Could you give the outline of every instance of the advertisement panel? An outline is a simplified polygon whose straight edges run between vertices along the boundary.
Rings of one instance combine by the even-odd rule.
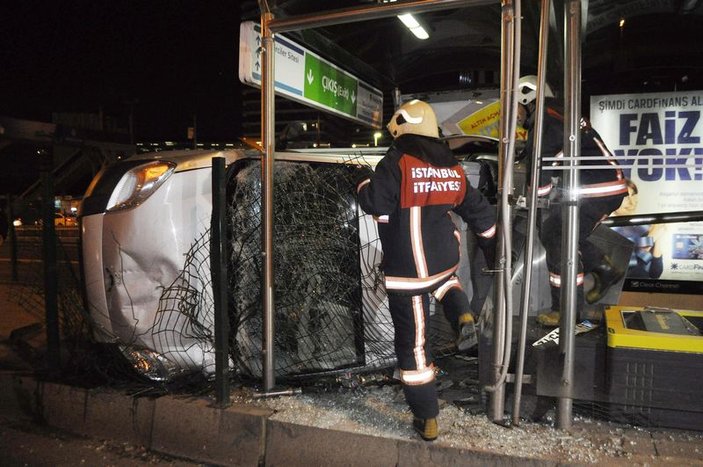
[[[499,137],[500,125],[500,101],[495,101],[472,113],[459,121],[457,125],[461,130],[462,134],[472,135],[474,134],[491,137],[496,139]],[[516,129],[516,136],[518,140],[527,141],[527,131],[519,125]]]
[[[703,91],[681,91],[677,92],[592,96],[590,103],[591,121],[619,162],[631,183],[629,196],[614,216],[635,215],[645,218],[650,214],[698,211],[703,210],[703,128]],[[626,290],[694,293],[703,291],[703,222],[689,222],[617,227],[612,228],[632,240],[635,246],[627,275]]]
[[[434,110],[441,129],[445,136],[458,135],[477,135],[498,140],[500,128],[500,105],[498,89],[484,89],[480,90],[454,91],[403,95],[402,101],[404,102],[413,98],[418,98],[430,103]],[[515,129],[518,141],[523,142],[527,140],[527,130],[519,126]]]

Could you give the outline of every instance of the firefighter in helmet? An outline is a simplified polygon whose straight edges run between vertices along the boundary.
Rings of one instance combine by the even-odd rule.
[[[578,245],[579,251],[579,263],[577,279],[577,302],[578,314],[582,312],[584,300],[583,279],[585,273],[592,273],[595,286],[584,296],[587,303],[594,303],[602,298],[611,286],[621,279],[625,271],[617,268],[606,254],[587,239],[598,225],[614,210],[618,208],[628,193],[626,180],[614,156],[607,148],[599,134],[591,127],[589,122],[582,118],[580,122],[580,156],[579,166],[609,166],[604,168],[583,169],[579,171],[580,183],[578,187],[579,211]],[[544,326],[559,326],[560,308],[562,221],[562,212],[560,203],[553,203],[540,230],[540,239],[545,249],[551,293],[551,309],[538,315],[537,321]],[[563,103],[555,99],[551,88],[546,83],[543,131],[540,157],[563,157],[564,131]],[[537,76],[530,75],[519,79],[518,89],[520,108],[518,118],[529,132],[528,139],[525,149],[529,164],[532,160],[534,114],[537,89]],[[561,172],[557,170],[546,170],[542,169],[538,191],[539,197],[547,196],[557,201],[561,198],[561,189],[554,190],[554,182]],[[555,167],[560,162],[554,162]]]
[[[366,213],[373,215],[377,222],[384,255],[383,271],[395,333],[395,348],[404,395],[414,417],[413,426],[424,440],[435,440],[438,434],[437,416],[439,412],[434,367],[427,336],[430,296],[432,292],[445,303],[457,330],[475,335],[475,322],[468,301],[455,276],[460,256],[459,235],[449,213],[454,210],[478,235],[479,245],[488,259],[495,255],[495,210],[477,189],[471,188],[463,171],[449,148],[439,137],[436,117],[430,105],[420,100],[413,100],[404,104],[393,114],[387,127],[395,140],[372,174],[357,185],[359,203]]]

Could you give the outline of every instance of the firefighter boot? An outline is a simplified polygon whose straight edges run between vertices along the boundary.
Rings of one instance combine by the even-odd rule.
[[[603,262],[592,271],[592,274],[594,282],[593,288],[586,293],[586,301],[590,304],[597,302],[605,296],[609,289],[623,277],[625,271],[623,270],[616,269],[608,256],[604,256]]]
[[[537,317],[537,322],[541,325],[547,327],[555,327],[559,326],[560,318],[560,311],[550,311],[548,312],[540,313]]]
[[[476,324],[471,313],[463,313],[458,320],[459,326],[458,337],[456,343],[457,349],[462,352],[473,348],[478,345],[478,336]]]
[[[414,430],[418,433],[423,440],[428,441],[433,441],[437,439],[438,435],[438,426],[436,418],[423,419],[415,417],[413,421],[413,426]]]

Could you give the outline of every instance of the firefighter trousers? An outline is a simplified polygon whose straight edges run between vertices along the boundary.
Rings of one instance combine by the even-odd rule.
[[[444,314],[447,320],[450,324],[455,333],[459,333],[459,319],[461,315],[468,313],[474,315],[468,298],[457,276],[455,274],[447,281],[433,292],[433,296],[441,303]]]
[[[393,321],[395,336],[394,345],[399,368],[402,386],[406,400],[414,416],[418,418],[426,419],[436,417],[439,411],[434,369],[429,342],[427,341],[429,320],[429,293],[411,296],[388,293],[390,313]]]
[[[610,197],[587,198],[580,200],[578,230],[578,248],[577,307],[579,314],[582,310],[584,301],[583,282],[583,274],[589,272],[602,263],[605,253],[588,239],[600,222],[621,205],[622,196],[612,196]],[[550,275],[549,279],[552,303],[551,307],[552,311],[560,311],[560,307],[562,248],[562,206],[557,204],[550,208],[549,215],[542,225],[540,231],[540,239],[545,249],[547,266]]]

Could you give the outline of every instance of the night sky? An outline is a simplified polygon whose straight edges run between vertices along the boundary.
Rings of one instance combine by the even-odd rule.
[[[19,1],[3,8],[0,32],[0,115],[33,120],[50,121],[52,112],[76,112],[97,113],[101,110],[115,119],[120,127],[127,128],[130,102],[133,102],[135,140],[186,140],[186,128],[192,125],[193,115],[197,115],[199,141],[228,141],[240,135],[240,86],[237,74],[237,54],[240,17],[239,2],[163,1],[101,2],[53,1]]]

